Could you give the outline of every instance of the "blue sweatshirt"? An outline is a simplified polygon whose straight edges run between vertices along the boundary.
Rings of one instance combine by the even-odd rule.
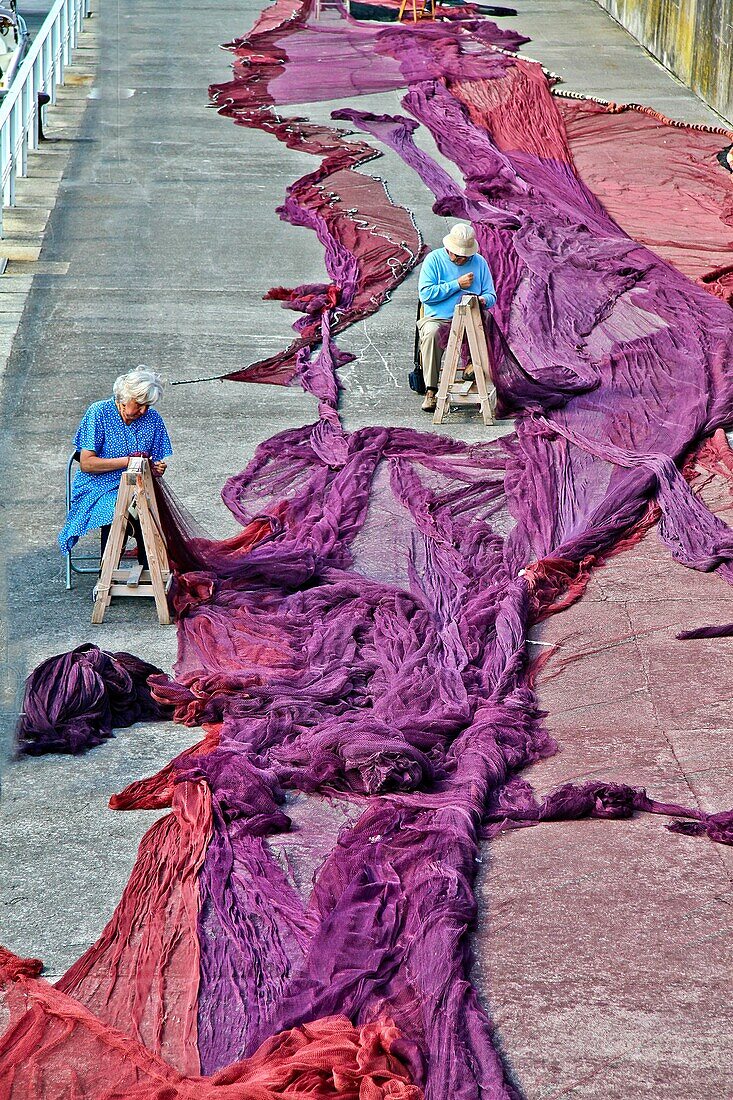
[[[425,305],[424,316],[442,319],[451,319],[456,306],[459,302],[462,295],[468,293],[481,295],[489,309],[496,303],[496,296],[493,280],[486,261],[478,254],[470,258],[462,265],[457,265],[451,261],[445,248],[439,248],[429,253],[423,263],[419,279],[419,299]],[[469,290],[462,290],[458,284],[458,278],[469,272],[473,272],[474,278]]]

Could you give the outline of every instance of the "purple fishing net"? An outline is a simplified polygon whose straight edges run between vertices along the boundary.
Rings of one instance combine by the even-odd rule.
[[[516,435],[503,444],[469,447],[403,430],[376,428],[353,433],[327,459],[317,444],[318,428],[288,433],[262,448],[247,471],[228,485],[224,498],[244,522],[276,503],[283,533],[260,551],[271,563],[266,589],[244,592],[225,581],[181,625],[181,672],[194,697],[222,721],[223,766],[212,781],[217,793],[239,783],[241,751],[257,766],[261,797],[282,787],[370,798],[359,821],[343,831],[306,904],[288,893],[275,858],[259,847],[253,873],[248,828],[237,828],[237,845],[219,845],[202,918],[203,967],[198,1019],[228,1021],[239,1048],[210,1027],[202,1041],[202,1065],[212,1070],[274,1031],[339,1010],[358,1022],[386,1014],[417,1044],[425,1065],[418,1078],[432,1099],[518,1096],[496,1055],[489,1022],[467,980],[475,866],[481,830],[565,817],[624,816],[636,810],[685,814],[623,787],[568,789],[538,806],[511,779],[525,765],[555,750],[538,715],[525,652],[526,632],[554,599],[643,520],[653,499],[663,514],[660,532],[678,559],[695,568],[728,570],[732,546],[729,530],[693,496],[675,464],[694,440],[730,418],[730,311],[621,231],[575,173],[561,119],[539,68],[484,49],[490,41],[516,49],[495,28],[463,22],[368,33],[385,63],[383,87],[393,87],[395,61],[410,89],[404,103],[467,180],[463,189],[412,141],[416,122],[342,110],[335,113],[393,147],[434,191],[438,212],[472,220],[500,291],[491,343],[501,402],[519,414]],[[206,934],[236,911],[264,928],[272,895],[285,899],[288,916],[261,939]],[[277,76],[278,93],[289,101],[318,58],[301,50],[298,65]],[[241,696],[221,692],[211,671],[237,664],[249,679]],[[256,993],[220,976],[237,973],[246,950],[246,971],[261,974]],[[348,25],[341,41],[349,52],[362,32]],[[333,65],[336,31],[321,36]],[[248,662],[265,647],[271,669]]]
[[[81,753],[111,737],[114,728],[170,717],[171,709],[154,701],[147,683],[148,676],[161,673],[160,669],[127,652],[107,653],[90,642],[70,652],[49,658],[34,670],[26,684],[23,707],[17,729],[17,746],[20,754],[37,755],[50,752]]]

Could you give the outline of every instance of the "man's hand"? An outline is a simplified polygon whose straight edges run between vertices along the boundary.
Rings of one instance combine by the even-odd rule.
[[[167,463],[164,461],[157,461],[155,462],[151,462],[151,468],[153,473],[157,476],[163,476],[167,467]]]
[[[474,277],[473,272],[468,272],[458,278],[458,284],[462,289],[467,290],[471,287]]]

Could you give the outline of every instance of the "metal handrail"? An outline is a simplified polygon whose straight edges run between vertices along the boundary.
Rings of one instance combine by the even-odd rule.
[[[0,103],[0,189],[2,193],[0,208],[0,238],[2,234],[2,206],[14,206],[16,177],[27,175],[27,153],[38,148],[38,97],[42,92],[49,96],[51,103],[56,103],[56,87],[64,81],[64,66],[71,64],[71,54],[77,42],[85,16],[89,14],[90,0],[55,0],[8,90]]]

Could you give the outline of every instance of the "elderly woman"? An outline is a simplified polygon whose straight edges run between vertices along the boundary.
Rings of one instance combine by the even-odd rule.
[[[146,455],[150,459],[153,472],[161,477],[166,468],[165,460],[172,455],[172,447],[162,418],[153,408],[162,393],[160,376],[142,365],[115,380],[112,398],[92,404],[85,413],[73,443],[78,452],[81,470],[74,480],[69,514],[58,539],[62,552],[68,553],[78,539],[92,529],[101,528],[102,553],[106,544],[115,509],[117,493],[122,473],[132,456]],[[138,546],[138,560],[146,565],[139,527],[136,518],[132,517],[131,524]]]

